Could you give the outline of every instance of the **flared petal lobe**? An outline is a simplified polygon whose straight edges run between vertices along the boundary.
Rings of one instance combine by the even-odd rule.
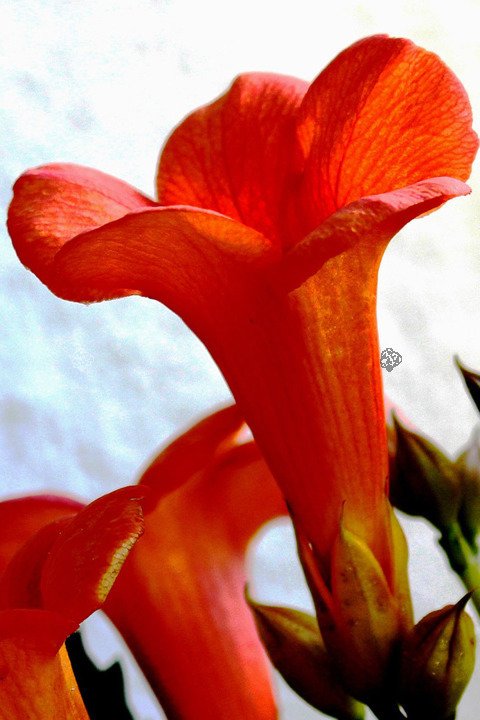
[[[288,77],[254,74],[240,76],[219,100],[192,113],[171,135],[160,157],[157,181],[159,200],[162,204],[186,204],[212,209],[232,217],[287,245],[293,245],[336,210],[362,197],[391,191],[432,177],[449,176],[462,180],[468,178],[479,140],[471,128],[472,116],[468,98],[460,82],[437,56],[403,39],[374,36],[357,42],[339,55],[310,86]]]
[[[176,311],[188,323],[210,321],[203,317],[204,308],[219,302],[231,303],[230,295],[243,292],[240,288],[243,274],[257,274],[260,269],[272,263],[278,257],[267,238],[235,221],[211,212],[198,211],[190,208],[159,208],[154,210],[135,213],[74,238],[57,254],[51,269],[50,287],[58,296],[77,301],[95,301],[136,294],[157,298],[159,289],[164,293],[163,302]],[[103,258],[96,268],[92,267],[91,258],[98,253]]]
[[[54,496],[43,495],[12,499],[0,502],[0,578],[2,577],[7,566],[14,555],[35,533],[46,525],[61,518],[75,516],[84,505],[71,499]]]
[[[69,524],[67,528],[52,546],[43,568],[40,586],[44,608],[56,611],[79,622],[102,606],[129,552],[143,532],[144,524],[140,500],[144,494],[140,488],[127,487],[104,496],[85,507]]]
[[[310,86],[299,112],[298,137],[301,151],[298,169],[301,180],[292,199],[291,212],[298,224],[298,237],[314,228],[334,211],[360,198],[393,190],[433,177],[448,176],[462,180],[467,180],[478,146],[478,139],[472,128],[472,113],[466,92],[456,77],[436,55],[416,46],[411,41],[374,35],[358,42],[341,53]]]
[[[126,639],[170,718],[201,720],[214,717],[218,720],[270,720],[276,717],[268,664],[243,594],[246,580],[244,554],[249,539],[264,522],[286,511],[278,489],[253,443],[238,444],[242,423],[235,408],[228,408],[202,422],[162,453],[143,476],[151,491],[146,509],[146,533],[128,560],[105,606],[106,611]],[[175,465],[182,474],[182,484],[175,488],[171,478]],[[190,448],[190,456],[186,461],[185,449]],[[166,493],[163,481],[163,466],[165,470]]]
[[[18,179],[14,187],[14,197],[9,209],[8,227],[16,252],[23,263],[48,285],[50,265],[58,250],[75,235],[100,226],[136,210],[156,206],[154,202],[127,184],[104,173],[84,167],[70,164],[51,164],[30,170]]]
[[[160,157],[157,179],[158,201],[165,205],[185,204],[217,211],[259,231],[275,242],[279,237],[282,207],[286,200],[284,195],[290,168],[290,161],[297,109],[308,87],[304,81],[285,76],[262,73],[251,73],[239,76],[226,93],[213,103],[197,110],[181,123],[168,140]]]
[[[205,294],[204,275],[208,273],[211,286],[208,294],[223,293],[225,284],[219,266],[241,264],[248,270],[270,263],[278,256],[269,240],[259,233],[231,219],[213,212],[184,207],[160,208],[125,184],[90,169],[67,165],[43,166],[27,172],[15,184],[14,197],[9,210],[8,226],[19,258],[56,294],[68,300],[91,301],[136,294],[150,275],[151,263],[158,257],[158,271],[164,273],[165,285],[170,285],[171,306],[184,291],[191,299],[196,293]],[[93,244],[104,257],[97,268],[99,275],[95,284],[87,280],[90,263],[79,260],[70,268],[78,274],[78,284],[63,283],[63,268],[54,266],[62,254],[62,248],[69,251],[86,242]],[[128,253],[122,261],[126,235],[137,242],[136,260],[130,267]],[[142,267],[142,258],[147,262],[147,268]],[[126,265],[130,276],[125,276]],[[136,279],[130,275],[136,270]],[[211,282],[214,276],[219,282]],[[84,293],[88,286],[88,298]]]
[[[363,241],[368,242],[373,256],[376,248],[381,249],[411,220],[438,207],[450,199],[471,193],[470,188],[463,182],[447,177],[438,177],[416,183],[392,192],[364,197],[349,204],[334,213],[286,253],[281,262],[286,290],[293,290],[318,272],[326,262],[357,246]]]
[[[142,494],[136,489],[126,488],[103,497],[72,515],[73,503],[59,498],[32,498],[6,502],[8,513],[0,504],[0,514],[25,526],[24,514],[27,509],[36,513],[36,518],[29,517],[26,524],[35,529],[42,522],[46,523],[16,550],[11,541],[9,523],[6,523],[5,544],[1,556],[9,561],[0,581],[0,719],[5,720],[43,720],[46,716],[60,720],[89,720],[86,712],[63,643],[85,617],[101,605],[129,549],[142,530],[141,508],[135,498]],[[0,526],[0,547],[3,540]],[[63,502],[65,514],[61,516]]]

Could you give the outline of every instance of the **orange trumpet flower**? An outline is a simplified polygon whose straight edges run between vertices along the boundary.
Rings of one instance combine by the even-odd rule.
[[[377,268],[389,240],[409,221],[470,190],[465,183],[479,142],[471,127],[471,110],[464,88],[438,57],[403,39],[375,36],[359,41],[340,54],[311,84],[283,76],[256,73],[239,76],[223,96],[187,117],[168,139],[158,165],[156,203],[120,181],[90,169],[68,165],[49,165],[26,172],[16,183],[7,225],[20,259],[61,298],[85,302],[139,294],[160,300],[180,315],[207,346],[222,371],[286,499],[303,537],[313,548],[327,595],[332,589],[332,571],[361,541],[361,561],[376,562],[375,573],[385,581],[385,594],[397,587],[390,512],[386,498],[388,464],[376,319]],[[331,547],[337,547],[332,569]]]
[[[23,720],[36,717],[49,717],[61,720],[89,720],[79,692],[64,645],[65,640],[83,620],[103,604],[128,553],[142,532],[143,527],[142,512],[138,500],[138,488],[124,488],[101,498],[83,509],[78,503],[53,497],[28,498],[0,503],[0,720]]]
[[[111,593],[102,608],[122,632],[169,718],[201,718],[271,720],[278,717],[271,686],[270,667],[244,597],[246,548],[251,537],[267,520],[287,512],[281,494],[253,441],[241,441],[246,428],[235,406],[208,417],[165,449],[144,473],[139,486],[105,496],[82,511],[80,504],[56,497],[36,497],[0,503],[0,572],[18,546],[22,547],[5,571],[0,586],[0,602],[8,589],[10,607],[38,606],[38,562],[43,562],[53,536],[75,516],[72,525],[80,533],[74,546],[65,540],[64,545],[75,558],[81,551],[82,573],[77,563],[68,569],[61,564],[68,559],[62,555],[59,562],[49,559],[44,565],[55,568],[55,589],[48,592],[50,605],[41,604],[47,620],[40,622],[39,610],[29,623],[28,632],[34,624],[43,643],[53,623],[45,609],[63,610],[58,634],[61,644],[89,612],[82,607],[91,594],[89,579],[97,573],[100,563],[93,540],[79,547],[93,529],[85,515],[89,508],[101,507],[110,497],[144,495],[145,532],[116,581],[116,593]],[[44,662],[36,658],[36,648],[29,645],[21,651],[42,675],[43,689],[38,702],[55,695],[54,676],[47,673]],[[114,531],[107,522],[103,528],[98,514],[95,542],[104,557]],[[23,678],[25,702],[31,703],[35,675],[31,685]],[[0,703],[0,718],[20,719],[22,713],[3,715]],[[53,657],[59,664],[54,633],[51,641]],[[2,613],[0,609],[0,661],[2,657]],[[67,625],[63,615],[76,621]],[[45,524],[68,515],[54,524]],[[121,550],[116,557],[124,560]],[[58,696],[58,704],[66,699]]]
[[[254,442],[240,443],[245,426],[235,406],[212,415],[187,432],[160,454],[139,481],[150,489],[145,510],[146,531],[133,556],[127,561],[115,593],[109,597],[105,610],[127,641],[156,693],[169,718],[202,718],[269,720],[277,717],[271,686],[269,664],[257,635],[254,620],[244,598],[246,580],[245,553],[249,540],[266,521],[287,512],[280,493]]]

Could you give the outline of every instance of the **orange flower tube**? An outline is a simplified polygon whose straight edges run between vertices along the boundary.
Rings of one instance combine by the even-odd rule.
[[[286,499],[298,526],[313,548],[328,587],[332,544],[339,541],[340,524],[367,546],[391,590],[395,584],[390,513],[386,498],[388,466],[376,320],[377,269],[389,240],[409,221],[470,190],[463,181],[468,177],[479,141],[471,128],[471,109],[463,87],[438,57],[403,39],[375,36],[357,42],[339,55],[310,86],[297,79],[257,73],[240,76],[223,96],[186,118],[168,140],[159,161],[156,203],[121,182],[90,169],[56,164],[28,171],[16,183],[7,223],[20,259],[59,296],[76,301],[98,301],[137,293],[162,301],[182,317],[207,346],[222,371]]]
[[[217,413],[195,426],[162,452],[141,478],[140,483],[149,487],[148,502],[145,507],[146,531],[135,552],[125,565],[121,580],[104,608],[125,638],[150,682],[169,718],[231,719],[273,720],[277,714],[272,692],[269,663],[257,635],[254,620],[244,598],[246,580],[245,553],[249,540],[265,522],[286,512],[282,497],[254,443],[238,443],[244,427],[237,408],[231,407]]]

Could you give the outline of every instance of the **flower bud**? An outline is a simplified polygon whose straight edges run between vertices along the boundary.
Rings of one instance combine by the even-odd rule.
[[[472,674],[475,660],[475,636],[473,622],[464,609],[470,597],[470,592],[455,605],[451,605],[427,615],[414,627],[404,644],[401,667],[401,702],[411,720],[423,720],[427,717],[444,720],[454,717],[455,709]]]
[[[364,716],[364,707],[348,695],[340,682],[333,664],[326,650],[315,618],[309,614],[289,608],[265,605],[255,602],[247,594],[247,600],[253,613],[259,634],[272,663],[295,692],[313,707],[339,720],[362,720]]]
[[[460,492],[459,481],[454,469],[454,463],[447,457],[432,443],[424,437],[408,430],[395,417],[396,441],[396,451],[390,481],[390,496],[393,506],[411,515],[424,517],[441,530],[447,527],[457,519],[460,502]]]
[[[459,522],[463,533],[472,548],[477,552],[476,538],[480,525],[480,426],[476,426],[464,451],[460,454],[455,463],[455,467],[460,484],[461,502],[459,513]]]

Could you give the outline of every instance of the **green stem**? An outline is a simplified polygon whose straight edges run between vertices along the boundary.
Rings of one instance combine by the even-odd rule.
[[[458,523],[453,523],[443,531],[439,542],[446,554],[452,568],[460,578],[468,591],[473,591],[472,596],[472,601],[480,617],[480,566],[477,558],[471,547],[466,540]]]

